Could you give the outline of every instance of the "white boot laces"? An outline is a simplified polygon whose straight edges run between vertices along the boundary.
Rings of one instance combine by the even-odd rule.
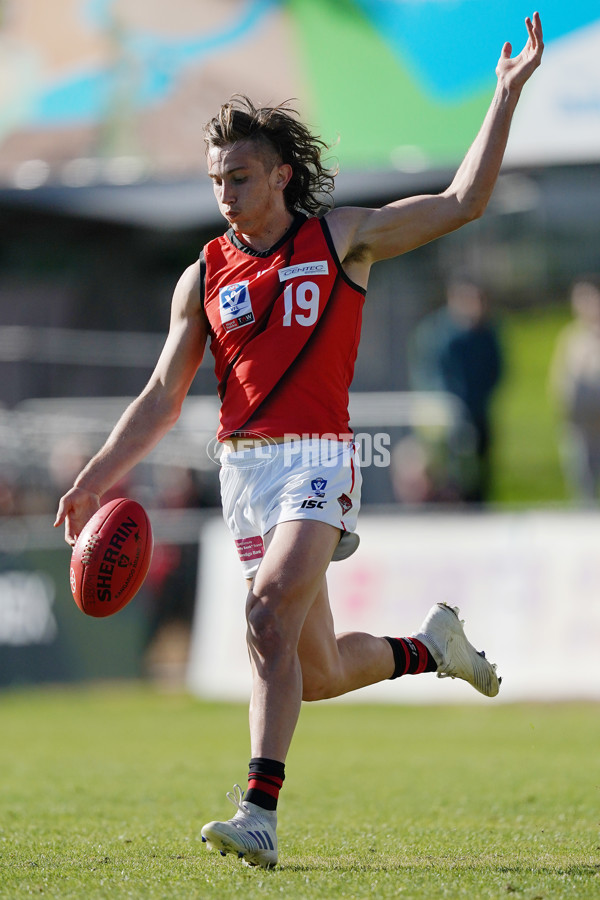
[[[232,791],[228,791],[226,794],[227,799],[237,808],[238,812],[246,816],[250,814],[247,806],[243,801],[244,793],[238,783],[235,783]]]

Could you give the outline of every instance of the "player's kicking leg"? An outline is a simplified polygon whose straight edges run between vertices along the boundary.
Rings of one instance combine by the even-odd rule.
[[[389,678],[393,679],[406,675],[437,671],[438,677],[461,678],[487,697],[498,695],[500,680],[496,673],[496,666],[488,662],[483,651],[477,651],[468,640],[458,617],[458,609],[442,603],[435,605],[430,611],[418,632],[408,637],[378,637],[358,632],[335,634],[325,583],[305,621],[298,648],[301,661],[304,685],[303,700],[316,700],[334,697]]]

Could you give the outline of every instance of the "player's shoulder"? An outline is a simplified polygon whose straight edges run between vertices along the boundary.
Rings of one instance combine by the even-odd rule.
[[[197,260],[185,269],[181,275],[176,285],[175,294],[184,297],[200,297],[201,270],[200,261]]]
[[[197,260],[185,269],[179,278],[173,296],[173,305],[183,310],[194,312],[196,307],[199,307],[201,303],[201,269],[199,260]]]
[[[342,240],[347,237],[356,233],[366,219],[369,217],[373,210],[365,207],[345,206],[332,208],[323,217],[335,241],[336,237]]]
[[[339,226],[360,222],[364,216],[369,214],[370,210],[364,207],[348,206],[336,206],[325,213],[323,218],[328,224],[330,228],[334,225]]]
[[[343,262],[357,255],[362,259],[366,245],[363,236],[369,216],[374,212],[370,208],[346,206],[333,208],[324,216],[335,248],[339,258]],[[361,279],[357,278],[358,283],[362,283]]]
[[[185,291],[196,291],[199,289],[201,274],[200,260],[198,259],[184,270],[179,279],[177,287]]]

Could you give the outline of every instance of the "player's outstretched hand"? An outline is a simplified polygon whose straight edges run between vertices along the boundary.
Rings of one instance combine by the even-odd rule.
[[[54,527],[58,527],[63,521],[65,525],[65,541],[72,547],[87,522],[100,507],[100,497],[96,494],[83,488],[73,487],[60,500]]]
[[[543,51],[543,38],[542,27],[539,13],[535,12],[531,20],[528,16],[525,20],[528,33],[528,40],[520,54],[514,58],[511,58],[512,46],[508,41],[504,46],[496,70],[498,79],[504,81],[508,87],[519,90],[531,76],[535,70],[540,64]]]

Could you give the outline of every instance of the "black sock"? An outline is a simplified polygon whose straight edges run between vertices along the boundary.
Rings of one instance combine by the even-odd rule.
[[[419,674],[426,672],[436,671],[438,666],[431,653],[423,643],[414,637],[394,638],[385,636],[393,651],[395,667],[391,680],[407,674]]]
[[[248,784],[248,789],[245,795],[244,800],[255,804],[267,810],[276,811],[279,793],[285,778],[285,768],[284,763],[266,758],[252,758],[249,765]]]

